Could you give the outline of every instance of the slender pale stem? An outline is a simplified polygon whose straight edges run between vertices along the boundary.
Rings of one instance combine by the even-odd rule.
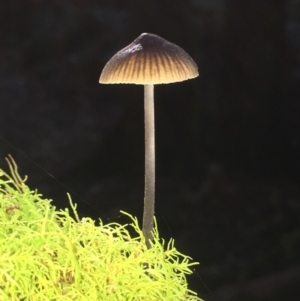
[[[143,233],[145,237],[148,248],[151,246],[150,242],[153,238],[152,232],[153,226],[154,213],[155,195],[155,141],[154,118],[154,85],[144,85],[144,100],[145,122],[145,181],[144,202],[143,225]]]

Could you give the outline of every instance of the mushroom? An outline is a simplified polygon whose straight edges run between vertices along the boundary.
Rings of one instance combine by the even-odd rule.
[[[99,82],[103,84],[137,84],[144,85],[144,100],[145,122],[145,180],[144,201],[143,224],[142,229],[146,242],[147,248],[151,247],[154,212],[155,186],[155,145],[154,122],[154,84],[164,84],[183,81],[189,79],[194,78],[198,76],[198,69],[196,64],[190,56],[180,47],[154,34],[143,33],[129,45],[115,54],[106,64],[101,74]]]

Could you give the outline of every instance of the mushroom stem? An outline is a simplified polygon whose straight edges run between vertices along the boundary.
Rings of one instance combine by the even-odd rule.
[[[155,142],[154,119],[154,85],[144,85],[144,100],[145,122],[145,181],[144,202],[143,225],[143,233],[146,240],[146,244],[149,249],[151,247],[151,243],[150,243],[153,238],[153,234],[152,234],[154,214],[155,192]]]

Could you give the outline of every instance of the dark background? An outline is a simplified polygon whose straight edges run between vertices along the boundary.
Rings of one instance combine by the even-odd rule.
[[[194,59],[199,67],[200,77],[185,82],[155,87],[156,109],[157,178],[156,213],[162,238],[175,238],[177,249],[202,263],[189,279],[190,287],[206,300],[234,301],[279,300],[299,301],[300,257],[300,191],[299,187],[300,119],[300,0],[266,0],[197,0],[46,0],[0,0],[0,168],[7,168],[4,158],[9,152],[17,160],[21,174],[29,175],[29,185],[55,201],[55,205],[60,208],[68,206],[66,192],[70,192],[82,216],[100,217],[104,222],[127,222],[118,212],[124,210],[137,216],[142,220],[144,162],[143,87],[132,85],[99,85],[98,81],[102,68],[113,54],[130,43],[143,32],[155,33],[184,48]]]

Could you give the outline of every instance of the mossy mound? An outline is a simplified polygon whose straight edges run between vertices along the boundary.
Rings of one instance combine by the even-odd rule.
[[[159,236],[156,224],[154,231],[154,241],[151,249],[147,249],[142,232],[139,227],[136,219],[129,215],[131,222],[126,225],[112,223],[105,225],[100,221],[100,225],[96,226],[94,221],[89,218],[79,219],[75,205],[70,201],[75,218],[71,217],[68,209],[58,211],[50,202],[35,191],[30,190],[25,184],[25,180],[18,175],[17,166],[10,156],[8,160],[11,176],[0,169],[0,301],[78,300],[97,301],[101,300],[110,301],[134,300],[138,301],[177,300],[200,300],[195,293],[189,290],[187,286],[186,275],[191,273],[190,267],[198,263],[191,262],[190,258],[178,252],[174,246],[173,239],[167,245]],[[128,232],[132,226],[136,234],[134,237]]]

